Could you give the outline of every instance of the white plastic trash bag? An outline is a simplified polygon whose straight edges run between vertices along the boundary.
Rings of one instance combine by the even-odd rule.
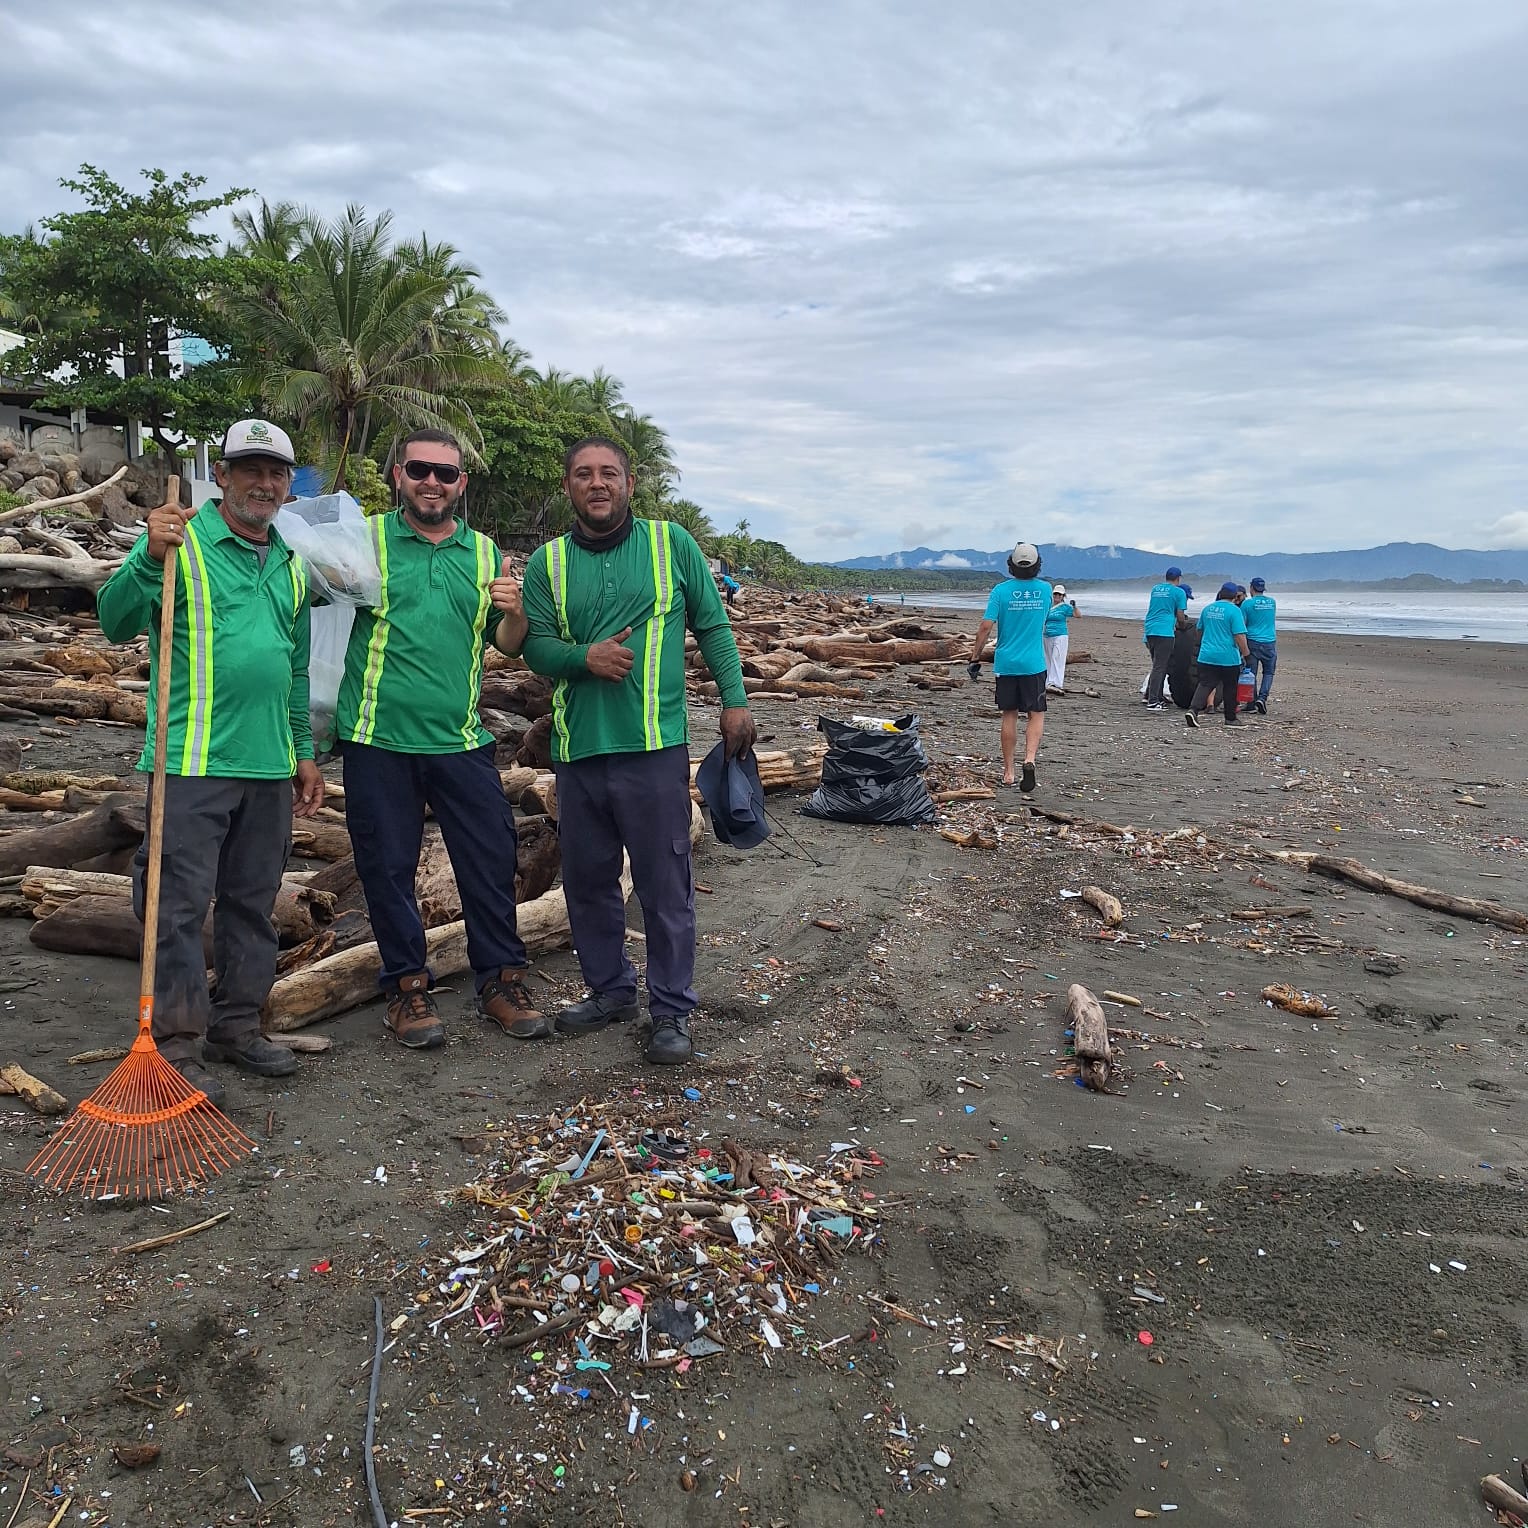
[[[315,754],[320,759],[333,753],[335,745],[335,717],[338,693],[343,675],[348,642],[354,620],[354,608],[347,604],[328,604],[312,608],[309,671],[309,711]]]
[[[279,535],[306,562],[313,601],[371,608],[381,602],[381,575],[371,528],[357,501],[347,494],[341,493],[294,500],[281,508],[275,523]]]

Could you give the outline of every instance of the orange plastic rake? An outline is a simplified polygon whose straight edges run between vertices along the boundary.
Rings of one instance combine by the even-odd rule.
[[[52,1188],[77,1189],[90,1198],[118,1197],[151,1198],[193,1187],[253,1151],[254,1143],[158,1053],[152,1035],[157,934],[163,841],[168,699],[173,649],[174,607],[177,559],[172,548],[164,560],[155,703],[156,730],[149,820],[137,1036],[127,1056],[89,1097],[84,1099],[26,1170]],[[166,505],[179,508],[179,477],[172,474]]]

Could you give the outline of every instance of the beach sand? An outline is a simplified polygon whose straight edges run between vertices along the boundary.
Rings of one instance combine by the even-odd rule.
[[[70,1523],[336,1525],[370,1522],[360,1464],[375,1291],[391,1321],[446,1272],[438,1260],[478,1221],[453,1193],[485,1167],[458,1139],[511,1118],[604,1098],[810,1162],[848,1139],[879,1153],[886,1251],[843,1258],[823,1292],[782,1320],[791,1349],[848,1335],[821,1356],[738,1343],[685,1375],[615,1371],[582,1402],[546,1395],[547,1351],[511,1353],[411,1318],[383,1364],[377,1462],[389,1517],[418,1523],[835,1524],[1114,1524],[1157,1513],[1178,1525],[1486,1522],[1477,1481],[1493,1469],[1517,1482],[1528,1366],[1525,936],[1312,875],[1269,856],[1283,849],[1334,853],[1442,890],[1528,906],[1524,648],[1288,635],[1270,713],[1234,731],[1143,711],[1139,625],[1081,618],[1073,625],[1072,694],[1052,704],[1036,805],[1135,830],[1128,838],[1031,816],[1017,792],[949,808],[947,823],[1001,832],[997,850],[960,850],[933,831],[816,823],[776,796],[777,834],[753,853],[701,847],[698,1063],[673,1074],[642,1067],[628,1031],[525,1047],[472,1019],[466,982],[442,997],[453,1044],[439,1053],[407,1054],[383,1036],[379,1004],[318,1027],[335,1041],[288,1085],[230,1076],[230,1111],[260,1142],[259,1156],[165,1213],[51,1198],[20,1174],[48,1127],[1,1097],[3,1522],[31,1470],[24,1522],[47,1523],[67,1494]],[[77,1098],[106,1073],[64,1058],[131,1036],[137,971],[130,963],[45,955],[4,920],[1,1052]],[[940,784],[999,780],[990,684],[924,695],[898,674],[830,714],[917,712]],[[1123,1040],[1123,1090],[1093,1095],[1066,1078],[1065,990],[1074,980],[1142,998],[1109,1018],[1155,1038]],[[119,768],[137,739],[89,725],[31,750],[29,767]],[[1090,882],[1123,900],[1127,942],[1101,942],[1096,915],[1065,893]],[[759,706],[760,733],[783,744],[808,736],[817,712],[806,702]],[[113,1248],[229,1209],[227,1222],[158,1253],[123,1258]],[[1272,981],[1320,994],[1336,1017],[1302,1019],[1259,1000]],[[989,1345],[997,1332],[1062,1339],[1062,1371]],[[539,961],[548,1007],[581,991],[572,955]],[[109,1445],[149,1437],[164,1446],[158,1465],[128,1473]],[[824,1087],[818,1069],[841,1062],[863,1086]],[[716,712],[695,709],[695,753],[709,746]],[[867,1293],[927,1318],[932,1329],[892,1316]],[[1269,906],[1308,908],[1306,916],[1249,917]],[[654,1426],[628,1437],[633,1403]]]

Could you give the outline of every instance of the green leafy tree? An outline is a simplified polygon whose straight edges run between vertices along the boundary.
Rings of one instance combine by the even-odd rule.
[[[228,310],[245,337],[245,377],[273,413],[299,427],[316,426],[333,469],[334,487],[345,487],[350,456],[365,453],[374,442],[420,427],[446,428],[462,439],[469,462],[479,462],[482,439],[472,405],[506,383],[510,372],[493,326],[503,315],[475,285],[477,273],[445,245],[392,244],[390,213],[371,217],[354,204],[332,224],[306,218],[281,282],[273,293],[236,287],[229,292]]]
[[[217,252],[215,236],[200,226],[208,216],[249,194],[236,188],[217,196],[198,196],[205,178],[184,173],[172,180],[162,169],[144,170],[147,190],[134,194],[88,163],[60,185],[81,197],[83,208],[42,219],[41,230],[0,237],[0,290],[27,342],[6,356],[6,369],[44,385],[44,406],[61,409],[84,407],[142,420],[159,450],[172,460],[185,440],[216,435],[243,404],[235,373],[226,360],[186,368],[171,361],[173,340],[195,336],[218,350],[233,339],[212,292],[237,280],[233,263]]]

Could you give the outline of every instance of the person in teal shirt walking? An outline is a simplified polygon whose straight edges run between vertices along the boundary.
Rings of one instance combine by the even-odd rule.
[[[1043,635],[1046,618],[1052,603],[1052,586],[1038,577],[1042,561],[1037,546],[1020,541],[1008,559],[1009,578],[993,588],[978,629],[969,671],[973,679],[979,678],[982,654],[995,629],[998,640],[993,658],[996,704],[1001,714],[1000,735],[1005,785],[1013,785],[1019,714],[1026,715],[1025,747],[1019,788],[1028,795],[1036,788],[1036,757],[1044,729],[1046,702],[1046,660]]]
[[[1200,725],[1198,717],[1207,707],[1211,692],[1220,689],[1225,725],[1241,725],[1237,716],[1237,690],[1242,664],[1247,654],[1246,622],[1236,602],[1237,586],[1233,581],[1222,584],[1215,601],[1205,605],[1198,619],[1200,638],[1197,688],[1191,705],[1185,716],[1186,725],[1194,729]]]
[[[1248,665],[1253,671],[1257,687],[1251,705],[1258,714],[1267,715],[1267,704],[1276,667],[1276,601],[1266,593],[1266,581],[1260,576],[1250,580],[1251,595],[1240,606],[1246,625]]]
[[[1067,600],[1067,592],[1063,584],[1053,586],[1051,607],[1046,616],[1043,629],[1043,641],[1046,663],[1048,693],[1065,694],[1065,673],[1069,645],[1068,620],[1077,613],[1076,602]]]

